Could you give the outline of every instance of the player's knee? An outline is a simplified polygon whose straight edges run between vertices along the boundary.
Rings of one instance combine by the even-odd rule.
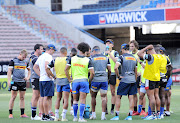
[[[115,96],[115,91],[111,91],[111,95],[114,96]]]
[[[22,102],[24,100],[24,96],[21,96],[20,99]]]
[[[140,95],[139,98],[141,100],[143,100],[144,96],[142,95]]]

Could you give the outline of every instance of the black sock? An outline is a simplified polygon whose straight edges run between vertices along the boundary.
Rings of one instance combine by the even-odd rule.
[[[156,115],[155,111],[152,111],[152,115],[155,116],[156,116]]]
[[[107,104],[106,106],[106,112],[107,110]]]
[[[9,109],[9,114],[12,114],[13,109]]]
[[[36,113],[36,111],[32,110],[32,117],[35,117]]]
[[[111,109],[112,110],[114,110],[115,104],[112,104]]]
[[[142,108],[143,111],[145,111],[145,108]]]
[[[134,106],[134,111],[137,111],[137,106]]]
[[[115,111],[115,116],[119,116],[120,115],[116,112]]]
[[[46,117],[45,113],[43,113],[42,116],[44,119]]]
[[[24,113],[24,110],[26,109],[22,108],[20,109],[21,111],[21,115],[25,114]]]

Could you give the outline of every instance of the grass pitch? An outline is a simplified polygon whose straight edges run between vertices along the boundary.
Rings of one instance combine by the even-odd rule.
[[[128,113],[129,109],[129,104],[127,96],[123,96],[120,111],[120,120],[118,121],[110,121],[110,119],[114,116],[109,114],[107,115],[106,116],[107,120],[105,121],[101,121],[101,101],[100,96],[98,93],[97,99],[96,112],[97,120],[88,120],[89,123],[93,122],[94,123],[107,123],[111,122],[116,123],[114,122],[128,123],[126,122],[141,123],[148,122],[167,123],[171,122],[172,123],[178,123],[180,120],[180,108],[179,104],[180,100],[180,86],[172,86],[172,92],[171,105],[171,109],[174,113],[169,117],[165,117],[165,118],[161,120],[151,121],[145,121],[141,119],[141,116],[133,116],[133,120],[131,121],[124,121],[124,120]],[[22,123],[43,122],[41,121],[33,121],[30,119],[31,113],[31,108],[30,103],[32,95],[32,91],[31,89],[27,89],[25,97],[25,113],[30,117],[28,118],[20,118],[19,98],[19,94],[17,97],[14,104],[13,114],[14,118],[13,119],[9,119],[8,117],[9,113],[9,108],[8,110],[9,105],[9,101],[10,99],[11,93],[6,90],[0,90],[0,123]],[[108,92],[108,110],[110,114],[111,102],[111,98],[110,89]],[[67,114],[67,119],[69,120],[68,123],[70,122],[72,123],[73,118],[74,117],[70,115],[70,105]],[[90,104],[91,100],[90,94],[88,94],[87,99],[87,104],[92,105]],[[55,102],[56,98],[56,94],[53,98],[53,105],[52,107],[54,113]],[[61,115],[62,109],[62,103],[61,101],[60,113]],[[147,105],[146,107],[146,112],[147,110]]]

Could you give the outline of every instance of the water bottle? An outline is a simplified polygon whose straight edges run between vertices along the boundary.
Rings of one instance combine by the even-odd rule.
[[[109,49],[109,46],[106,46],[105,52],[106,51],[110,50]],[[109,54],[105,53],[106,56],[109,56],[107,55]]]

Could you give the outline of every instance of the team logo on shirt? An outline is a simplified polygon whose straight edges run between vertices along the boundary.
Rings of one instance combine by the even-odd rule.
[[[73,66],[76,66],[85,68],[87,66],[80,64],[74,63]]]
[[[27,67],[25,66],[14,66],[15,69],[25,69]]]
[[[131,60],[136,61],[136,59],[132,57],[128,57],[124,58],[127,60]]]
[[[106,58],[104,57],[97,57],[99,58],[94,58],[94,60],[106,60]]]

